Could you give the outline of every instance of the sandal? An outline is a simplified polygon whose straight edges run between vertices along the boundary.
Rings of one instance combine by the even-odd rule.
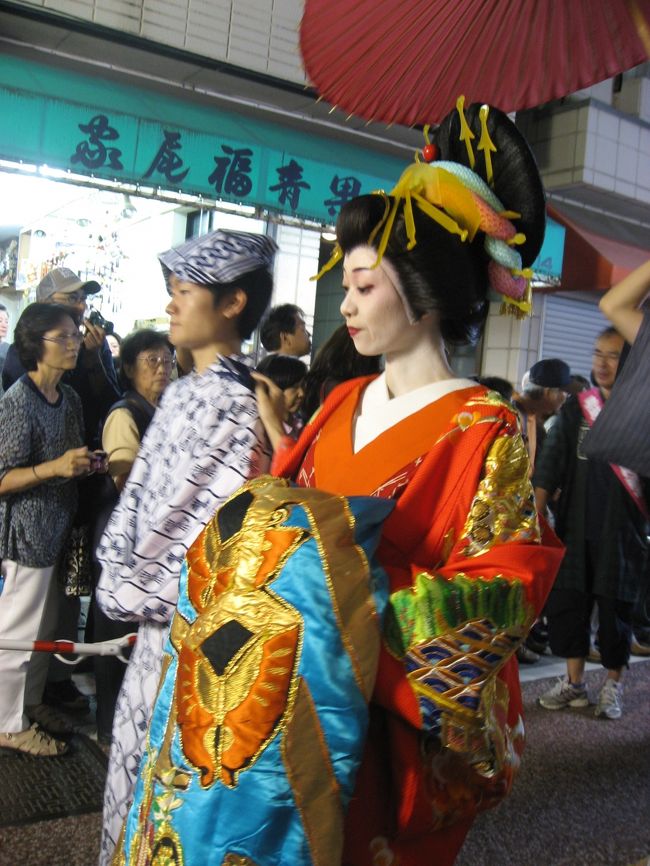
[[[0,733],[0,748],[8,750],[18,751],[22,753],[39,757],[52,757],[64,755],[68,750],[68,744],[51,737],[35,723],[26,730],[16,733]]]
[[[39,727],[48,733],[56,736],[64,734],[70,734],[75,732],[75,727],[72,721],[53,707],[44,703],[25,707],[25,712],[31,723],[37,723]]]

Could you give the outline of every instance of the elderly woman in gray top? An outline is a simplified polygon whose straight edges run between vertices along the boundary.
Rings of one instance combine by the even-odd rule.
[[[29,642],[51,636],[56,614],[50,600],[54,567],[64,545],[76,507],[76,478],[90,471],[90,455],[84,441],[81,404],[77,393],[59,381],[65,371],[74,369],[82,337],[68,309],[54,304],[35,303],[25,309],[16,326],[14,338],[20,360],[27,371],[0,399],[0,547],[2,590],[0,596],[0,634],[3,638]],[[55,739],[35,724],[30,725],[30,710],[41,703],[47,665],[30,663],[31,652],[0,650],[0,748],[17,750],[38,756],[62,755],[67,749],[66,743]]]

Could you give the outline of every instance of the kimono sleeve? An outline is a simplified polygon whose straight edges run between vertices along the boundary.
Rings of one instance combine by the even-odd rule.
[[[463,524],[448,527],[449,551],[435,569],[412,566],[412,587],[391,593],[385,639],[392,657],[401,660],[419,708],[419,727],[456,751],[485,757],[484,740],[499,689],[496,678],[512,657],[545,602],[561,560],[563,547],[545,524],[540,527],[528,474],[528,456],[520,433],[501,431],[489,445],[481,475]]]
[[[225,395],[213,409],[214,423],[199,430],[183,464],[174,466],[174,490],[168,489],[150,476],[147,453],[158,436],[162,440],[174,405],[168,405],[166,414],[158,412],[148,430],[128,481],[98,548],[98,557],[103,567],[97,590],[99,605],[110,618],[122,620],[148,620],[164,623],[169,621],[174,612],[178,596],[179,575],[186,551],[223,501],[247,480],[266,468],[269,460],[263,428],[259,419],[254,394],[247,393],[234,400]],[[158,483],[157,500],[148,522],[142,516],[143,486]]]

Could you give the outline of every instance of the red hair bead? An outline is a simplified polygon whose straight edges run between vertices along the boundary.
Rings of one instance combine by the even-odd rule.
[[[428,143],[423,147],[422,152],[424,160],[428,163],[433,161],[437,159],[438,153],[438,149],[436,145],[431,143]]]

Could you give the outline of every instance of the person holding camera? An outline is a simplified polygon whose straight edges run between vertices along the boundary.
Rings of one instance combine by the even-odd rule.
[[[82,337],[66,306],[36,303],[26,307],[17,323],[14,342],[20,363],[28,370],[0,400],[0,552],[3,587],[0,596],[0,633],[4,638],[25,641],[53,638],[56,619],[53,572],[71,526],[77,506],[77,480],[90,472],[93,455],[84,443],[84,431],[80,398],[72,388],[60,382],[64,373],[75,367]],[[68,750],[65,742],[55,739],[39,726],[48,659],[43,653],[31,660],[32,652],[1,650],[0,655],[0,747],[43,757],[60,755]]]
[[[37,301],[44,304],[59,304],[64,306],[78,329],[83,325],[83,337],[76,356],[76,364],[64,372],[62,381],[73,389],[81,400],[86,446],[91,450],[101,448],[101,428],[110,408],[122,396],[105,334],[113,329],[95,310],[86,319],[87,297],[101,292],[101,286],[96,280],[83,280],[68,267],[57,267],[49,271],[41,280],[36,289]],[[89,556],[70,555],[69,560],[86,564],[85,574],[67,572],[59,574],[57,580],[59,616],[56,637],[76,641],[80,609],[79,596],[89,590],[90,570]],[[88,699],[79,692],[71,678],[70,668],[52,657],[45,697],[48,704],[65,711],[88,711]],[[92,528],[100,504],[101,490],[94,475],[79,484],[79,507],[74,523],[75,543],[88,551]],[[15,344],[9,348],[2,374],[3,387],[5,391],[26,372]],[[52,732],[65,730],[66,722],[57,714],[53,714],[50,723]]]

